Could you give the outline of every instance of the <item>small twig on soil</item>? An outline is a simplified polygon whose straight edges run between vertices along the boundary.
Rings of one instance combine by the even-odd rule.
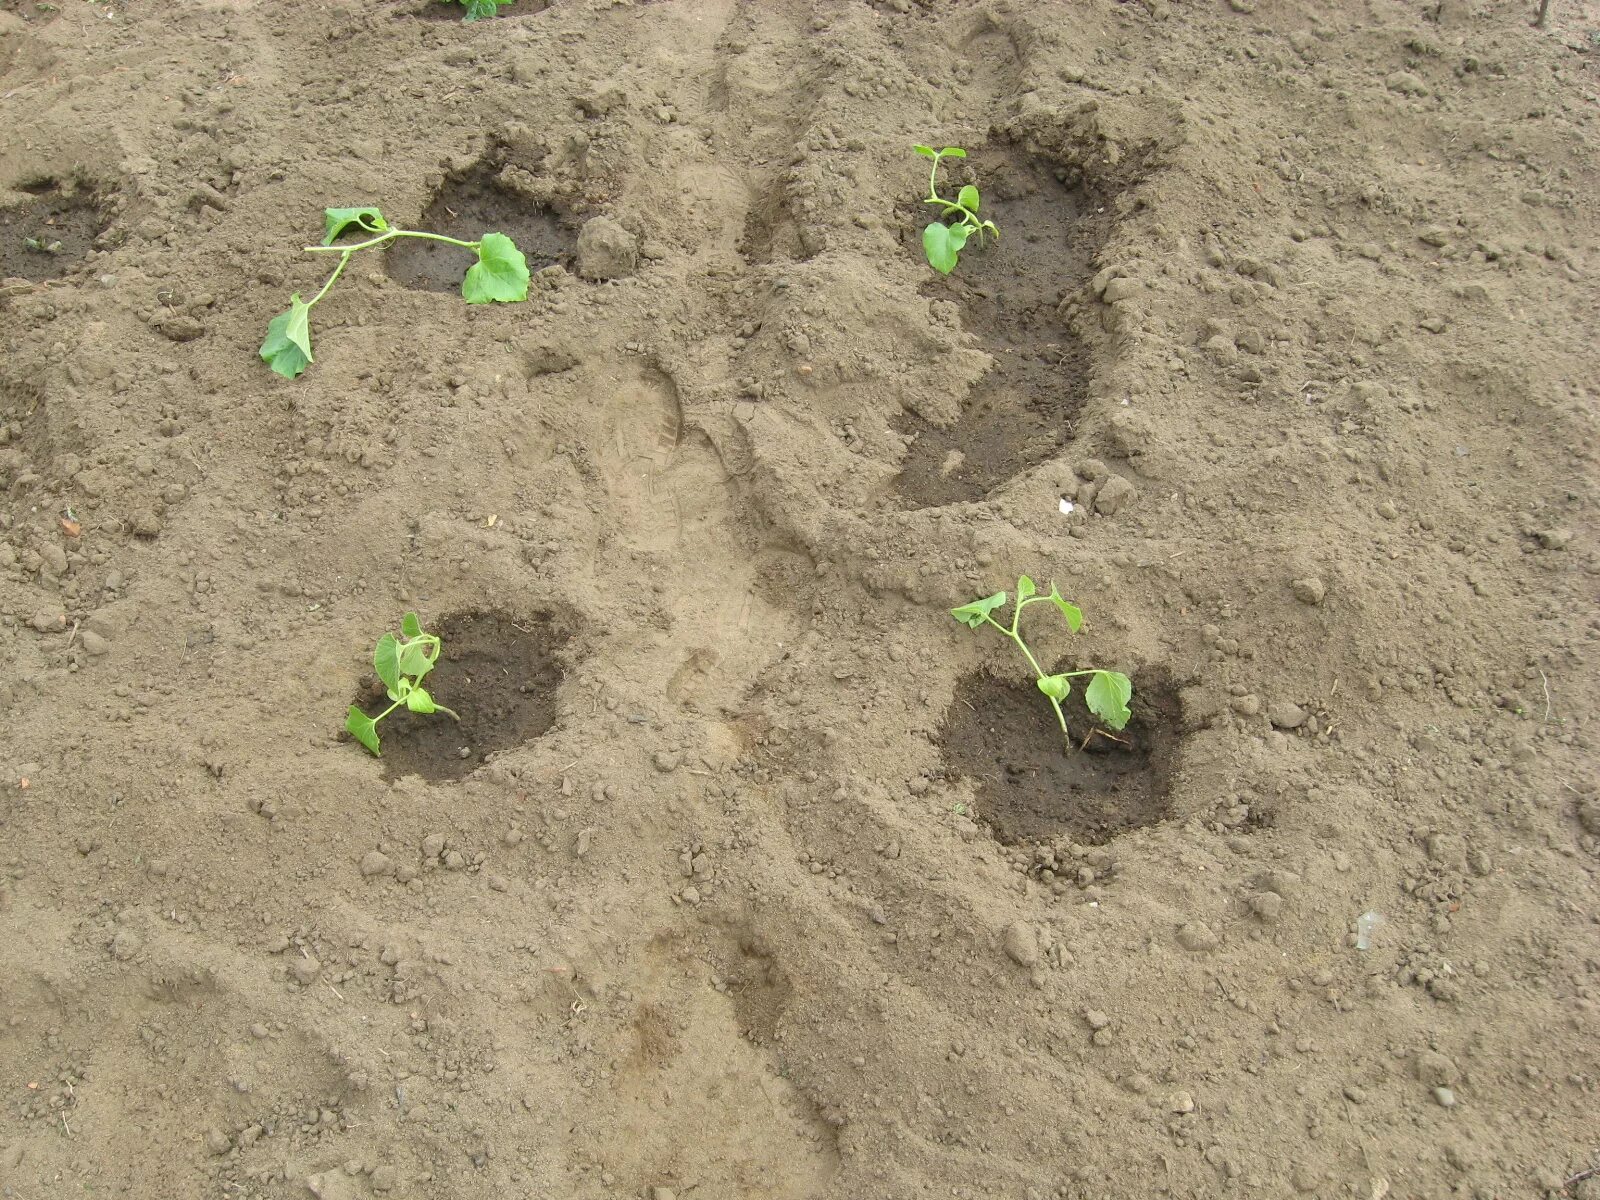
[[[80,622],[75,620],[71,629],[65,649],[70,650],[74,643],[79,628]]]
[[[1545,701],[1544,723],[1549,723],[1551,712],[1551,695],[1547,679],[1543,671],[1539,670]]]
[[[1549,12],[1551,5],[1551,0],[1540,0],[1539,10],[1533,23],[1534,28],[1544,28],[1547,24]]]
[[[323,980],[324,983],[334,995],[342,1001],[346,998],[332,984],[325,980]]]
[[[1600,1164],[1573,1175],[1562,1184],[1563,1192],[1576,1184],[1590,1178],[1600,1175]]]
[[[1124,746],[1131,746],[1131,742],[1126,739],[1118,737],[1104,730],[1097,728],[1091,728],[1080,746],[1080,752],[1084,750],[1090,742],[1096,735]]]

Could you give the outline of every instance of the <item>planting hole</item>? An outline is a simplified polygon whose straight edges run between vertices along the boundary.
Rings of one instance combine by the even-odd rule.
[[[508,235],[525,255],[530,273],[555,263],[572,264],[577,239],[557,215],[514,189],[499,166],[483,160],[462,175],[451,176],[440,189],[415,228],[471,242],[489,231]],[[387,273],[401,284],[419,290],[459,293],[464,275],[475,260],[472,251],[425,239],[400,238],[385,251]]]
[[[539,737],[553,726],[557,710],[557,691],[564,672],[557,653],[567,638],[546,614],[523,620],[499,613],[465,613],[451,615],[429,630],[442,638],[442,654],[424,684],[437,703],[454,709],[461,717],[459,723],[442,714],[419,715],[400,708],[379,724],[384,775],[391,779],[414,774],[432,782],[462,779],[492,755]],[[382,685],[373,676],[354,701],[372,716],[388,705]]]
[[[1044,843],[1064,835],[1083,844],[1103,844],[1124,831],[1157,823],[1168,814],[1168,790],[1180,737],[1180,707],[1171,685],[1160,678],[1135,677],[1131,722],[1112,739],[1089,731],[1111,732],[1087,713],[1081,680],[1063,707],[1073,737],[1069,750],[1047,701],[1031,683],[979,673],[961,681],[940,736],[946,777],[970,779],[976,787],[978,821],[988,825],[997,840],[1008,845]]]
[[[0,277],[20,277],[34,282],[63,277],[85,257],[107,224],[100,200],[91,189],[74,180],[49,180],[21,187],[28,199],[0,210]]]
[[[471,27],[472,23],[463,22],[465,10],[462,5],[444,0],[426,0],[422,4],[402,3],[402,10],[398,15],[432,21],[463,23]],[[475,24],[484,25],[494,20],[531,16],[543,12],[552,6],[553,0],[514,0],[509,4],[501,6],[493,18],[484,18]]]
[[[976,183],[983,194],[981,215],[995,220],[1001,239],[972,239],[950,277],[931,276],[922,294],[960,304],[963,327],[995,358],[991,371],[969,392],[956,425],[941,429],[910,413],[902,419],[898,430],[913,437],[895,485],[901,499],[913,508],[980,500],[1021,471],[1054,455],[1073,434],[1073,422],[1089,396],[1090,355],[1056,312],[1063,296],[1078,293],[1095,271],[1094,259],[1112,227],[1103,198],[1092,195],[1080,172],[1001,144],[971,151],[968,160],[946,160],[941,192],[954,195],[961,183]],[[921,231],[938,210],[915,202],[901,207],[904,252],[922,258]]]

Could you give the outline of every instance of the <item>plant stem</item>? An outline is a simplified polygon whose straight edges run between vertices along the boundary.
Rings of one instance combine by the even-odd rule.
[[[437,241],[476,251],[481,248],[481,241],[466,241],[423,231],[415,231],[393,228],[367,241],[350,245],[316,246],[303,248],[306,252],[317,253],[337,253],[350,254],[360,250],[377,247],[397,238],[408,237]]]
[[[938,194],[936,183],[938,170],[943,154],[935,154],[930,175],[930,187],[929,196],[922,202],[942,205],[945,210],[941,217],[947,217],[953,212],[959,212],[962,216],[962,223],[979,232],[981,242],[982,228],[976,214],[957,201],[949,201]]]
[[[307,306],[309,308],[316,305],[327,293],[340,276],[350,260],[351,254],[347,252],[342,255],[338,264],[323,286]]]
[[[444,713],[458,722],[460,721],[459,715],[453,710],[445,706],[436,704],[435,711]]]
[[[1047,675],[1017,631],[1017,622],[1026,601],[1014,605],[1012,628],[1008,629],[996,622],[986,613],[984,619],[1016,644],[1036,673],[1037,679],[1043,680]],[[1059,702],[1055,697],[1043,693],[1052,706],[1063,734],[1070,744],[1070,732]]]

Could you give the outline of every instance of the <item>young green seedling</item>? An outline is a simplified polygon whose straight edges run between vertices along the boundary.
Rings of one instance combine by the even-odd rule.
[[[1004,591],[950,610],[956,619],[974,630],[987,623],[1014,642],[1036,674],[1036,685],[1050,703],[1069,747],[1072,742],[1061,704],[1070,693],[1072,677],[1092,676],[1084,692],[1087,708],[1113,730],[1122,730],[1130,718],[1131,681],[1125,674],[1099,669],[1089,669],[1052,674],[1046,673],[1018,631],[1020,615],[1029,604],[1041,601],[1053,603],[1064,617],[1070,630],[1075,633],[1081,629],[1083,619],[1080,609],[1062,598],[1053,582],[1048,596],[1038,595],[1033,579],[1025,575],[1018,579],[1017,597],[1009,627],[996,622],[991,614],[1006,604],[1008,597]]]
[[[319,292],[308,303],[294,292],[290,309],[271,320],[259,355],[273,371],[289,379],[297,378],[313,360],[309,319],[311,309],[325,297],[346,268],[352,256],[361,251],[383,247],[400,238],[416,238],[441,242],[475,252],[478,261],[466,270],[461,289],[467,304],[525,301],[530,276],[524,255],[507,235],[491,231],[473,243],[432,233],[391,227],[376,206],[325,209],[325,236],[322,245],[305,248],[308,253],[338,253],[340,260]],[[334,246],[334,242],[350,228],[373,236],[358,242]]]
[[[932,160],[929,195],[921,202],[941,207],[940,219],[927,226],[923,232],[923,246],[929,264],[943,275],[949,275],[957,264],[960,252],[975,232],[981,243],[984,232],[998,239],[1000,235],[992,220],[979,220],[980,194],[977,187],[969,184],[961,187],[954,202],[940,195],[937,186],[940,160],[945,157],[964,158],[967,152],[959,147],[945,147],[939,150],[923,145],[915,145],[915,152]],[[960,217],[954,224],[949,223],[952,217]]]
[[[458,713],[437,703],[421,683],[434,667],[442,649],[441,639],[435,635],[424,632],[416,612],[406,612],[403,617],[401,637],[387,631],[378,641],[373,656],[374,669],[387,690],[390,706],[376,717],[369,717],[356,704],[349,707],[345,729],[376,756],[381,756],[376,725],[401,705],[413,712],[425,714],[439,712],[459,721]]]
[[[446,2],[458,2],[466,8],[466,14],[462,20],[469,22],[494,16],[499,6],[511,4],[515,0],[446,0]]]

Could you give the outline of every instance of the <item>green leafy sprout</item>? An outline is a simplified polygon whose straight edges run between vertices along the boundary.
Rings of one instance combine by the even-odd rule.
[[[495,16],[499,6],[511,4],[515,0],[447,0],[447,2],[458,2],[466,8],[466,14],[462,20],[470,22]]]
[[[373,668],[385,686],[390,703],[389,707],[375,717],[370,717],[358,706],[350,705],[344,728],[375,756],[382,756],[376,725],[402,705],[416,714],[442,713],[458,721],[460,716],[451,709],[436,702],[421,683],[435,665],[442,649],[441,639],[436,635],[423,632],[417,613],[408,611],[404,614],[400,638],[387,631],[378,641],[373,654]]]
[[[947,147],[937,150],[925,145],[913,146],[916,153],[932,160],[929,182],[929,194],[921,203],[939,206],[941,210],[940,218],[923,229],[923,247],[930,266],[947,277],[956,267],[960,252],[973,234],[977,233],[980,244],[985,232],[998,239],[1000,235],[992,220],[979,219],[980,195],[977,187],[970,184],[961,186],[954,201],[940,195],[938,191],[938,177],[940,162],[944,157],[965,158],[968,153],[961,147]],[[951,224],[951,218],[960,218]]]
[[[1016,598],[1009,627],[994,620],[992,614],[1008,602],[1007,593],[1003,591],[952,609],[952,617],[974,630],[987,623],[1014,642],[1036,674],[1036,686],[1051,704],[1064,737],[1071,745],[1071,737],[1062,707],[1070,692],[1072,678],[1091,676],[1085,691],[1085,701],[1088,709],[1111,729],[1121,731],[1131,718],[1132,683],[1127,675],[1096,668],[1052,674],[1047,674],[1018,631],[1022,609],[1033,603],[1046,601],[1055,605],[1074,634],[1082,628],[1083,617],[1079,608],[1062,597],[1053,582],[1048,595],[1039,595],[1032,579],[1024,574],[1018,580]]]
[[[271,319],[259,355],[275,373],[294,380],[314,361],[311,343],[310,310],[324,298],[343,273],[354,253],[383,247],[400,238],[415,238],[441,242],[475,252],[478,261],[468,268],[462,282],[462,295],[468,304],[525,301],[530,273],[524,256],[509,236],[496,232],[486,233],[477,241],[466,241],[428,232],[391,227],[376,206],[325,209],[325,234],[322,245],[304,248],[310,253],[337,253],[340,260],[318,293],[308,302],[294,292],[289,310]],[[358,242],[334,245],[338,238],[350,229],[372,236]]]

